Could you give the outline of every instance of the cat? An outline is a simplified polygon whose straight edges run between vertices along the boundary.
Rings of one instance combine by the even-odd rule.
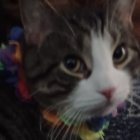
[[[125,101],[131,92],[131,84],[132,80],[139,72],[140,48],[132,32],[133,30],[132,16],[135,3],[135,0],[116,0],[112,1],[110,0],[99,1],[87,0],[84,1],[80,0],[62,0],[56,1],[42,0],[19,0],[22,20],[25,32],[25,42],[23,42],[22,52],[23,60],[23,68],[25,72],[26,81],[31,95],[38,103],[41,107],[60,116],[65,116],[65,119],[80,122],[84,122],[92,118],[92,117],[105,116],[115,111],[118,106]],[[52,139],[57,139],[57,133]]]

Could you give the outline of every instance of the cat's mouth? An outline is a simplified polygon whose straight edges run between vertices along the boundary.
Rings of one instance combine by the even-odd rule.
[[[89,116],[86,118],[90,119],[88,118],[97,117],[102,117],[106,116],[110,114],[115,117],[118,113],[118,109],[123,108],[125,107],[125,103],[123,102],[122,102],[119,104],[114,104],[110,102],[107,103],[103,105],[105,106],[101,106],[97,108],[90,110],[85,113],[82,114],[87,114],[84,116]]]
[[[94,117],[103,117],[111,114],[111,115],[115,117],[118,113],[118,111],[117,113],[118,109],[126,107],[125,106],[125,102],[122,102],[118,104],[113,104],[112,102],[108,102],[104,104],[104,105],[97,107],[93,109],[88,110],[85,112],[83,112],[83,119],[88,120]]]

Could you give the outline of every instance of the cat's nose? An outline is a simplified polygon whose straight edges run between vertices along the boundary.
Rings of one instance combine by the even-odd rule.
[[[115,88],[107,88],[109,89],[104,89],[99,92],[103,95],[109,100],[111,99],[115,91]]]

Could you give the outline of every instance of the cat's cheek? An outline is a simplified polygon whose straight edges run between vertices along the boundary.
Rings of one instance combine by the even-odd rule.
[[[116,107],[117,107],[122,103],[126,101],[128,97],[131,92],[131,86],[127,86],[121,89],[122,91],[121,92],[119,91],[114,94],[111,100],[112,104]]]
[[[113,95],[111,100],[113,100],[111,101],[115,103],[118,102],[123,102],[127,99],[129,94],[130,94],[131,90],[131,85],[132,87],[131,80],[132,82],[130,74],[125,70],[121,71],[119,71],[117,70],[114,75],[115,75],[114,77],[115,81],[116,89],[115,93]]]

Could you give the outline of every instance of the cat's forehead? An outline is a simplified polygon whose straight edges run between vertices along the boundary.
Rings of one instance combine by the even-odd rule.
[[[85,38],[89,38],[90,41],[91,37],[91,33],[98,35],[96,36],[101,35],[103,38],[106,34],[107,31],[110,35],[114,43],[117,41],[121,43],[121,42],[125,42],[128,44],[134,46],[132,45],[133,39],[134,41],[133,34],[130,32],[132,31],[131,28],[129,28],[125,27],[123,23],[117,18],[113,18],[108,15],[105,13],[106,11],[100,9],[98,10],[94,10],[88,9],[84,8],[86,9],[80,9],[73,11],[70,13],[65,13],[64,16],[68,21],[71,27],[74,29],[75,33]]]
[[[107,29],[111,31],[112,32],[117,33],[119,32],[114,32],[118,30],[119,30],[121,34],[122,30],[124,30],[123,26],[128,27],[131,25],[131,17],[133,9],[132,3],[134,5],[132,0],[114,0],[114,3],[110,0],[105,1],[103,0],[68,0],[62,0],[58,1],[54,0],[47,0],[43,2],[44,1],[34,0],[26,1],[21,0],[20,3],[22,19],[25,30],[25,34],[27,42],[31,44],[40,45],[42,42],[50,32],[60,32],[65,33],[70,36],[72,36],[72,34],[84,34],[92,31],[93,29],[95,33],[102,32],[103,32],[107,25],[111,26]]]
[[[82,8],[74,9],[67,9],[65,10],[61,13],[59,13],[60,15],[57,22],[60,24],[55,24],[55,28],[56,27],[58,26],[57,30],[63,31],[66,32],[68,28],[74,29],[72,30],[76,32],[75,33],[79,35],[79,34],[83,34],[87,35],[91,34],[91,31],[94,31],[96,34],[101,33],[103,34],[105,30],[108,30],[112,35],[112,37],[114,37],[121,34],[125,32],[125,28],[124,28],[122,23],[116,18],[111,18],[110,15],[107,14],[105,9],[95,9],[87,7],[80,7]],[[61,28],[57,25],[62,24],[63,24],[62,28]]]

